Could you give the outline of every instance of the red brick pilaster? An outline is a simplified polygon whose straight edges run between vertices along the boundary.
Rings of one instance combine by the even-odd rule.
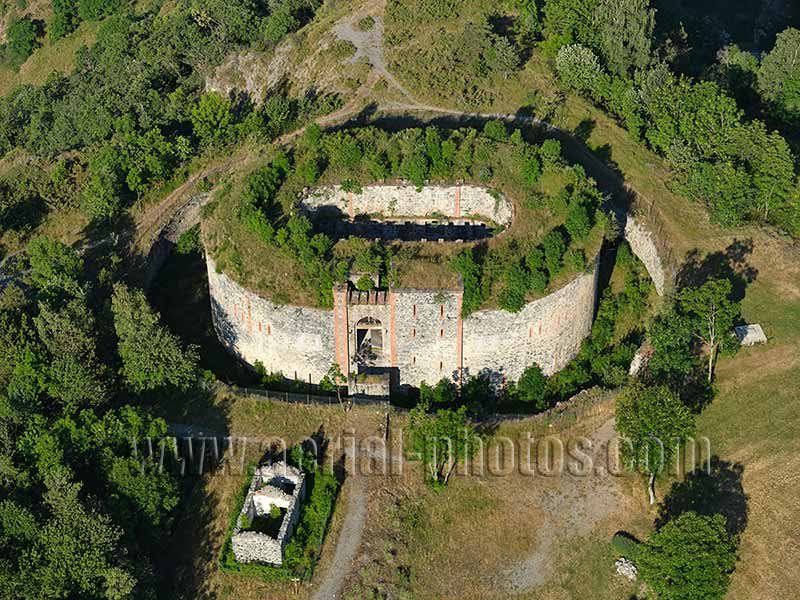
[[[333,288],[334,309],[333,312],[333,320],[335,355],[335,361],[340,367],[342,372],[345,377],[349,377],[349,339],[348,332],[347,285],[338,285]]]
[[[396,292],[390,291],[388,295],[389,313],[389,327],[390,349],[390,363],[392,368],[397,368],[398,364],[397,334],[396,327]]]
[[[353,196],[353,192],[347,192],[348,208],[348,212],[350,220],[355,220],[355,214]]]
[[[454,218],[459,219],[461,216],[461,186],[460,184],[456,186],[455,197]]]

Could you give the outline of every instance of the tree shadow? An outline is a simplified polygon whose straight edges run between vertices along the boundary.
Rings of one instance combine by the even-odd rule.
[[[575,128],[573,132],[574,136],[583,142],[586,143],[596,126],[596,121],[591,118],[584,118]]]
[[[741,535],[748,523],[748,499],[743,488],[742,481],[744,466],[740,463],[731,463],[714,456],[710,460],[710,472],[703,468],[688,474],[683,481],[672,484],[669,492],[659,508],[659,515],[656,521],[656,527],[660,528],[668,522],[689,511],[704,515],[720,514],[725,517],[729,534],[735,536]]]
[[[709,254],[704,255],[697,249],[691,251],[688,255],[676,278],[677,287],[695,287],[701,285],[710,278],[725,278],[730,280],[732,284],[731,300],[740,301],[744,298],[747,286],[753,282],[758,277],[758,270],[748,263],[748,258],[753,252],[753,243],[752,239],[741,240],[735,239],[726,249]]]

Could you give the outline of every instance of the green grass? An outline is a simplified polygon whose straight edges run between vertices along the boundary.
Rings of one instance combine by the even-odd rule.
[[[101,22],[83,22],[72,34],[51,43],[46,37],[43,41],[43,45],[33,53],[17,72],[9,67],[0,67],[0,95],[4,95],[14,86],[20,84],[42,85],[53,71],[67,74],[73,70],[75,51],[83,45],[91,45],[95,38]]]

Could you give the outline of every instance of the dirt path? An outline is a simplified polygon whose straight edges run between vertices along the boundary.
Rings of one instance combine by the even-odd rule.
[[[544,583],[554,575],[553,549],[559,543],[571,538],[586,536],[602,521],[618,511],[625,497],[619,490],[615,478],[602,469],[607,469],[608,445],[616,435],[613,417],[604,423],[590,436],[591,450],[586,452],[592,457],[594,472],[587,475],[579,476],[566,471],[559,477],[553,487],[537,490],[537,502],[548,516],[538,528],[538,544],[535,552],[507,569],[502,575],[501,581],[509,593],[520,593],[528,591]]]
[[[358,473],[358,469],[354,469],[354,473],[349,479],[348,499],[346,509],[346,515],[335,546],[334,556],[313,596],[313,600],[332,600],[340,598],[340,592],[345,581],[351,570],[360,545],[366,519],[367,508],[365,484]]]

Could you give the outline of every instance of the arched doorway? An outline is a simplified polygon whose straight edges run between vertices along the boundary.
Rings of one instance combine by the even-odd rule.
[[[365,317],[358,321],[355,326],[354,334],[356,345],[356,362],[367,365],[374,365],[382,359],[384,352],[384,342],[383,327],[381,321],[372,317]]]

